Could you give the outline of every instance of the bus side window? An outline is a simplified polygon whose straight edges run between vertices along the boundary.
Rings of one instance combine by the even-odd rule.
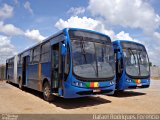
[[[33,59],[33,49],[31,49],[30,52],[30,62],[32,65]]]
[[[65,80],[66,80],[69,73],[70,67],[70,51],[68,43],[67,46],[67,53],[65,57],[65,69],[64,74],[65,72],[64,76]]]
[[[40,45],[36,47],[33,49],[33,63],[38,63],[40,59]]]
[[[116,73],[118,73],[118,77],[119,75],[120,77],[123,70],[123,61],[122,56],[120,52],[120,48],[116,48],[116,45],[114,45],[116,49],[114,49],[115,57],[116,62],[115,60],[116,68]]]
[[[44,43],[41,48],[41,56],[40,61],[43,63],[51,61],[50,60],[50,42],[46,42],[48,43]]]
[[[123,71],[123,57],[120,51],[120,50],[119,48],[116,52],[117,56],[116,55],[117,59],[116,57],[117,61],[116,59],[117,62],[116,67],[117,65],[117,72],[118,76],[117,76],[119,80],[121,76]]]
[[[120,59],[118,62],[118,73],[121,74],[123,70],[123,60],[121,56]]]

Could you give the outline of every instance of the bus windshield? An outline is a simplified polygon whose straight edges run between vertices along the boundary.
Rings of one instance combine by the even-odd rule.
[[[129,75],[135,77],[146,77],[150,75],[149,66],[149,61],[147,53],[145,49],[146,48],[138,44],[135,44],[131,43],[130,46],[128,44],[127,47],[124,47],[125,46],[124,44],[126,43],[123,43],[123,53],[125,58],[126,72]]]
[[[70,36],[71,40],[72,48],[73,71],[75,75],[80,77],[83,78],[91,79],[94,78],[109,78],[114,77],[114,54],[111,42],[109,38],[110,37],[108,37],[93,33],[88,33],[80,31],[74,31],[74,33],[71,33]],[[79,34],[75,33],[78,32],[79,32]]]

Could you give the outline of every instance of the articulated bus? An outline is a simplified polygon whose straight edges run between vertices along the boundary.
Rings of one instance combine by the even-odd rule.
[[[116,40],[118,41],[114,41],[113,44],[116,60],[116,90],[117,92],[121,92],[126,89],[147,88],[150,86],[150,71],[149,60],[147,52],[144,45],[140,44],[140,43],[124,40]]]
[[[52,101],[55,95],[65,98],[73,98],[87,96],[97,94],[113,94],[115,89],[115,66],[114,51],[110,37],[106,35],[93,31],[83,29],[75,28],[66,28],[54,35],[46,39],[42,42],[9,59],[7,59],[6,64],[7,68],[6,71],[6,78],[11,82],[18,84],[20,88],[26,87],[43,92],[44,99],[47,101]]]

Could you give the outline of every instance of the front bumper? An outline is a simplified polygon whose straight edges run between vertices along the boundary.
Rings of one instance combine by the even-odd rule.
[[[113,84],[113,85],[102,88],[82,88],[74,86],[70,84],[66,84],[68,85],[65,85],[65,88],[63,96],[65,98],[75,98],[89,96],[100,94],[103,94],[110,95],[114,94],[115,88],[115,84]]]
[[[150,80],[141,80],[141,83],[127,82],[126,80],[125,84],[124,88],[125,86],[125,89],[130,89],[143,88],[148,88],[150,85]]]

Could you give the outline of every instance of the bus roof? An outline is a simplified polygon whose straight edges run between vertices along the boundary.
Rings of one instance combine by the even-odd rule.
[[[81,28],[65,28],[56,33],[48,37],[42,41],[32,46],[17,54],[18,55],[19,55],[37,46],[48,41],[57,36],[63,33],[65,34],[66,33],[70,30],[80,30],[88,32],[92,32],[93,33],[98,34],[109,37],[110,38],[108,35],[102,33],[92,30],[85,29]],[[10,57],[12,58],[8,58],[7,60],[14,58],[15,57]],[[16,56],[15,54],[14,56]]]
[[[98,34],[109,37],[110,38],[109,36],[100,32],[98,32],[94,30],[85,29],[81,28],[66,28],[62,29],[65,31],[65,30],[69,31],[67,30],[80,30],[88,32],[92,32],[93,33]]]
[[[132,43],[140,45],[145,47],[142,43],[134,42],[136,41],[126,40],[116,40],[111,43],[116,44],[118,44],[122,42]]]

